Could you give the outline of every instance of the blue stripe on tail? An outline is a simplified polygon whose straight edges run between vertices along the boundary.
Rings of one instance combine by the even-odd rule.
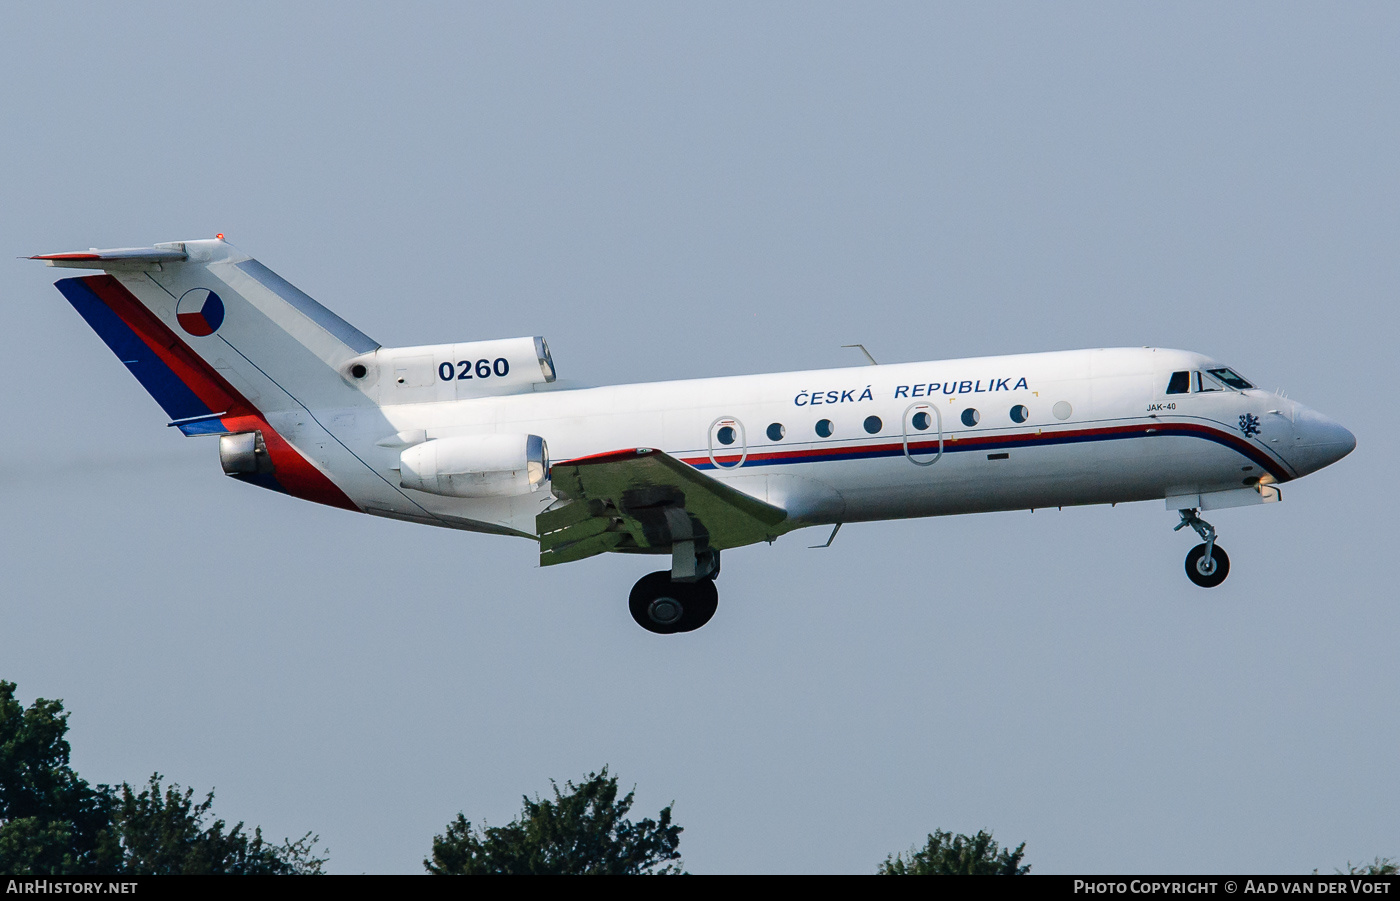
[[[57,288],[173,420],[204,416],[221,411],[213,411],[191,391],[145,342],[79,277],[60,280],[55,283]]]

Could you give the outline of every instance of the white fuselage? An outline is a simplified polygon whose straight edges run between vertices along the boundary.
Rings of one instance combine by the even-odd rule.
[[[398,458],[404,447],[429,439],[482,434],[527,433],[543,437],[554,462],[632,447],[654,447],[789,513],[788,527],[1039,507],[1180,498],[1243,493],[1310,473],[1348,453],[1355,441],[1344,428],[1292,401],[1259,389],[1165,393],[1172,371],[1207,369],[1218,365],[1197,353],[1153,348],[1099,349],[586,388],[539,384],[524,392],[459,400],[453,382],[403,384],[386,377],[364,388],[366,403],[353,407],[268,415],[272,426],[313,461],[365,512],[469,529],[534,535],[534,518],[556,500],[547,489],[514,497],[457,499],[401,488]],[[427,359],[422,348],[378,350],[380,370],[392,373],[394,358]]]
[[[1163,499],[1203,541],[1187,555],[1186,574],[1197,586],[1215,587],[1229,574],[1229,560],[1200,511],[1281,500],[1280,484],[1324,467],[1351,452],[1356,440],[1344,427],[1286,398],[1256,389],[1243,376],[1196,353],[1153,348],[1099,349],[586,388],[561,385],[543,336],[387,349],[257,261],[219,239],[38,255],[47,265],[104,272],[61,279],[55,285],[186,436],[218,436],[220,467],[235,479],[328,505],[419,523],[537,539],[542,567],[609,552],[669,554],[670,569],[641,577],[628,596],[629,612],[642,627],[661,634],[694,631],[715,615],[720,552],[823,524],[1045,507]]]

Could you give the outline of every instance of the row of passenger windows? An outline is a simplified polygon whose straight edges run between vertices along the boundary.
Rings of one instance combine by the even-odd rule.
[[[1227,390],[1246,390],[1254,386],[1229,368],[1213,368],[1203,371],[1178,371],[1171,374],[1165,393],[1171,395]],[[919,411],[909,419],[915,430],[926,431],[934,424],[929,412]],[[959,419],[966,428],[976,427],[981,419],[981,411],[970,407],[962,410]],[[714,434],[720,444],[728,446],[736,442],[738,434],[734,427],[725,425]],[[1009,416],[1014,423],[1023,424],[1030,418],[1030,410],[1026,405],[1018,404],[1010,407]],[[831,419],[821,419],[813,427],[819,438],[830,438],[836,430]],[[786,428],[782,423],[774,422],[767,427],[766,434],[770,441],[779,442],[786,436]],[[863,422],[863,429],[870,434],[877,434],[884,428],[880,416],[870,415]],[[1058,401],[1051,410],[1056,419],[1067,420],[1072,413],[1072,407],[1067,401]]]
[[[1200,371],[1182,371],[1172,372],[1165,394],[1181,394],[1220,391],[1226,389],[1245,390],[1254,386],[1229,368],[1207,369],[1204,374]]]
[[[968,408],[961,412],[960,418],[963,425],[970,428],[975,426],[980,422],[981,414],[976,408]],[[1028,407],[1024,405],[1018,404],[1010,408],[1009,416],[1012,421],[1018,424],[1026,422],[1030,414]]]
[[[734,445],[738,438],[738,432],[733,426],[724,425],[715,432],[715,439],[724,446]],[[933,417],[926,411],[918,411],[909,420],[915,430],[926,431],[933,425]],[[961,413],[960,420],[968,429],[979,424],[982,415],[976,408],[966,408]],[[878,433],[885,427],[880,416],[872,415],[865,418],[862,424],[865,432],[873,435]],[[836,430],[831,419],[821,419],[814,426],[815,434],[821,438],[830,438]],[[1013,422],[1020,424],[1026,422],[1030,415],[1029,407],[1018,404],[1010,408],[1009,415]],[[766,434],[771,442],[781,441],[786,435],[786,428],[782,423],[774,422],[767,427]],[[1072,414],[1072,408],[1066,401],[1056,403],[1052,411],[1056,418],[1062,420],[1067,419]]]

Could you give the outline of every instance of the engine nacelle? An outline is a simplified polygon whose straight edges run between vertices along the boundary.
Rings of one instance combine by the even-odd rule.
[[[555,380],[555,369],[546,341],[539,336],[474,342],[379,349],[344,361],[340,364],[340,373],[345,382],[367,393],[378,402],[388,404],[439,402],[529,392]]]
[[[219,452],[221,465],[225,473],[231,475],[249,475],[259,473],[269,473],[273,471],[273,465],[260,431],[226,434],[220,437]]]
[[[434,494],[455,497],[503,497],[527,494],[539,490],[545,485],[549,467],[547,447],[543,439],[536,435],[516,434],[497,434],[432,439],[404,450],[400,457],[400,482],[403,487]]]

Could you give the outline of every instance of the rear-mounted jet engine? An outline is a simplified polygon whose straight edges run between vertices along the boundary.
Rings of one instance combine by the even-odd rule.
[[[220,436],[219,449],[220,462],[224,472],[229,475],[246,475],[272,472],[274,468],[261,433],[257,431],[251,431],[224,435]]]
[[[341,377],[382,404],[436,402],[530,392],[556,380],[555,368],[546,342],[541,336],[460,343],[379,349],[348,359],[339,366]]]
[[[496,434],[432,439],[404,450],[400,457],[401,486],[407,488],[443,496],[470,498],[517,496],[539,491],[545,484],[549,468],[547,446],[540,436],[521,434]]]

